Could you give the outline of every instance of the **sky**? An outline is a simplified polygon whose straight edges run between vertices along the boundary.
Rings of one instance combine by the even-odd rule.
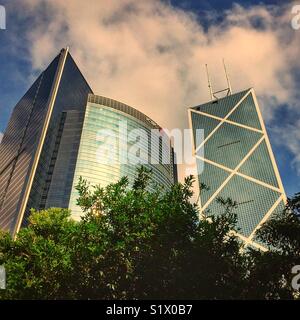
[[[40,72],[47,66],[62,47],[70,46],[71,53],[95,93],[127,103],[145,113],[165,128],[188,128],[187,108],[206,102],[209,98],[204,64],[209,65],[213,85],[216,90],[225,88],[226,82],[222,67],[222,59],[225,58],[234,93],[252,86],[256,91],[285,188],[289,197],[300,190],[300,89],[300,30],[295,30],[291,27],[292,7],[300,1],[259,1],[179,0],[67,0],[0,0],[0,5],[5,5],[7,16],[7,30],[0,30],[0,139],[6,127],[13,107],[26,91]]]

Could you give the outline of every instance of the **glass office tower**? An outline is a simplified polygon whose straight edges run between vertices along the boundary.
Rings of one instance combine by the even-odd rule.
[[[61,188],[52,204],[67,207],[69,201],[68,192],[72,186],[76,157],[79,145],[76,139],[80,134],[88,94],[92,91],[79,70],[67,49],[63,49],[47,68],[39,77],[15,107],[12,114],[0,146],[0,228],[10,232],[13,236],[17,233],[21,226],[25,224],[31,208],[41,208],[45,207],[48,197],[53,196],[50,189],[53,179],[57,179],[57,185]],[[56,166],[64,168],[60,177],[52,175]],[[66,150],[58,156],[58,150],[61,145],[67,146]]]
[[[224,213],[224,209],[217,200],[221,198],[225,199],[230,198],[238,203],[235,211],[238,217],[239,237],[248,245],[264,249],[261,245],[253,241],[257,229],[276,212],[284,208],[286,197],[279,173],[256,97],[253,88],[245,91],[224,97],[189,109],[189,119],[193,134],[194,151],[197,163],[199,184],[204,183],[209,189],[200,191],[199,202],[201,214],[206,215],[210,213],[217,214]],[[197,129],[204,129],[204,140],[197,142]]]
[[[152,170],[154,183],[153,188],[157,185],[168,188],[177,180],[176,166],[174,164],[174,156],[170,141],[168,137],[156,123],[145,115],[137,110],[120,102],[107,98],[90,94],[86,108],[78,155],[69,207],[72,211],[72,216],[78,219],[82,213],[80,208],[76,204],[78,194],[75,188],[80,176],[86,179],[93,185],[98,185],[105,186],[111,183],[117,182],[122,176],[127,176],[131,185],[136,175],[136,170],[138,166],[143,165]]]
[[[150,149],[157,150],[157,164],[144,164],[153,170],[154,180],[161,185],[168,186],[176,180],[174,157],[170,142],[159,126],[146,116],[134,109],[119,102],[109,99],[92,95],[93,92],[79,70],[67,49],[63,49],[47,68],[39,77],[15,107],[12,114],[0,146],[0,229],[9,231],[14,237],[21,227],[26,225],[31,207],[38,210],[53,207],[70,208],[74,210],[74,217],[78,217],[81,209],[76,206],[76,196],[75,187],[80,176],[94,183],[105,185],[112,182],[116,182],[121,176],[128,175],[131,182],[137,165],[123,163],[110,160],[110,165],[105,165],[97,153],[102,142],[98,132],[105,129],[115,130],[119,123],[127,121],[129,136],[131,129],[143,129],[147,134],[140,141],[138,151],[133,145],[130,150],[144,156],[150,153]],[[153,148],[145,142],[152,128],[157,130],[156,135],[159,139],[153,139],[153,146],[157,143],[159,148]],[[124,151],[134,143],[129,140],[128,145],[121,139],[123,143],[120,149]]]

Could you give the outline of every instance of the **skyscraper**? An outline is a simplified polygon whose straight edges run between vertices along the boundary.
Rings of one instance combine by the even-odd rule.
[[[122,176],[127,176],[131,185],[136,175],[136,168],[141,164],[152,170],[153,179],[156,184],[168,188],[177,180],[177,174],[174,168],[174,156],[169,137],[161,130],[160,126],[144,114],[133,108],[118,101],[103,97],[90,94],[88,98],[81,137],[69,207],[72,211],[73,217],[79,218],[82,212],[76,204],[78,196],[75,188],[80,176],[84,177],[93,185],[98,185],[105,186],[111,183],[117,182]]]
[[[8,231],[14,236],[22,226],[26,225],[31,208],[38,209],[53,207],[71,208],[78,212],[78,208],[75,208],[74,187],[80,174],[94,183],[93,176],[88,174],[89,170],[96,172],[97,183],[113,182],[123,174],[132,173],[132,167],[126,171],[120,166],[109,174],[95,159],[87,158],[91,153],[89,148],[85,149],[86,144],[92,148],[97,145],[96,137],[92,128],[103,128],[103,123],[109,125],[114,117],[125,117],[138,127],[158,127],[153,121],[134,109],[112,100],[91,95],[93,93],[67,49],[63,49],[39,77],[15,107],[4,135],[0,148],[0,229]],[[173,170],[162,163],[152,167],[157,181],[167,185],[174,180]]]
[[[253,240],[257,229],[268,219],[277,212],[283,209],[286,197],[267,133],[253,88],[244,91],[218,99],[189,109],[189,119],[193,134],[194,151],[197,164],[199,185],[204,183],[209,189],[200,191],[199,202],[202,214],[220,214],[225,211],[217,200],[230,198],[237,202],[236,212],[238,219],[238,226],[240,230],[237,235],[248,245],[263,249],[261,245]],[[204,140],[197,142],[197,129],[204,129]]]
[[[15,107],[4,135],[0,148],[0,228],[6,230],[15,235],[28,216],[30,208],[38,208],[44,202],[47,197],[48,186],[51,181],[51,176],[57,160],[57,148],[63,138],[62,127],[71,122],[75,131],[80,129],[80,120],[86,104],[86,96],[93,92],[83,77],[67,49],[63,49],[39,77]],[[72,162],[68,169],[72,175]],[[76,155],[76,145],[73,151]],[[68,158],[62,160],[67,163]]]

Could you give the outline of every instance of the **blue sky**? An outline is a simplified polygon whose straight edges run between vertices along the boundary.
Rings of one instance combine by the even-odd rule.
[[[51,61],[55,52],[59,51],[60,47],[70,43],[73,50],[75,59],[78,60],[81,68],[87,68],[83,72],[99,92],[97,81],[90,74],[93,65],[84,63],[84,56],[89,54],[75,47],[80,45],[68,34],[64,37],[64,33],[56,29],[50,22],[55,18],[64,27],[60,14],[52,11],[52,7],[42,7],[37,4],[33,5],[26,2],[38,3],[34,1],[21,1],[15,0],[5,1],[1,0],[0,4],[5,5],[7,12],[7,30],[0,30],[0,132],[4,132],[13,107],[30,86],[35,77],[45,65]],[[261,94],[261,100],[265,105],[274,100],[275,106],[266,106],[264,115],[268,117],[268,110],[272,110],[272,116],[267,122],[267,127],[276,158],[287,194],[291,195],[300,190],[299,167],[297,156],[297,152],[299,144],[295,141],[289,142],[297,128],[296,122],[299,118],[299,114],[295,113],[294,99],[290,101],[285,95],[285,91],[289,95],[289,87],[275,98],[270,93],[267,99]],[[165,11],[164,15],[169,15],[172,20],[177,13],[176,8],[183,12],[179,19],[190,19],[184,16],[185,13],[194,13],[197,22],[193,21],[192,29],[196,30],[196,22],[202,29],[203,35],[209,37],[207,32],[213,27],[219,28],[223,22],[224,12],[233,9],[234,1],[221,1],[217,0],[203,1],[184,0],[186,1],[170,0],[172,1],[164,1],[174,7],[171,11]],[[279,7],[282,1],[268,1],[248,0],[235,2],[243,7],[243,13],[248,11],[256,5],[260,5],[266,8],[271,5]],[[196,105],[205,101],[205,96],[195,94],[193,99],[186,99],[186,105],[184,98],[194,87],[190,84],[182,95],[182,111],[185,106]],[[121,85],[116,87],[115,92],[134,105],[143,104],[143,99],[149,101],[150,97],[141,95],[139,99],[125,95],[128,88],[123,89]],[[101,77],[100,94],[109,95],[112,86],[107,86]],[[293,69],[293,79],[295,86],[299,88],[299,66],[295,65]],[[296,57],[291,48],[289,54],[281,56],[283,60]],[[276,68],[289,72],[289,69],[281,67],[281,62],[276,58]],[[162,97],[161,101],[169,101],[166,94],[160,91],[156,93]],[[122,74],[111,78],[117,82],[124,78]],[[152,113],[156,121],[164,123],[158,114]],[[52,38],[44,39],[46,31],[50,29]],[[270,90],[277,87],[272,83],[273,79],[269,79]],[[245,86],[249,87],[257,84],[250,82],[245,81]],[[298,36],[295,32],[291,37],[300,40],[300,30]],[[268,85],[264,81],[264,91],[268,91]],[[125,57],[130,61],[129,52]],[[238,83],[238,77],[235,81],[233,74],[233,82]],[[228,29],[228,21],[224,29]],[[230,63],[234,69],[234,61]],[[179,30],[182,30],[182,26],[178,25]],[[155,94],[158,88],[153,88]],[[262,67],[261,74],[265,72]],[[170,31],[163,30],[166,34]],[[50,45],[54,42],[53,49]],[[239,65],[237,70],[242,69]],[[70,23],[66,28],[70,28]],[[186,70],[181,70],[182,74]],[[219,33],[223,32],[221,28]],[[202,90],[206,90],[205,86]]]

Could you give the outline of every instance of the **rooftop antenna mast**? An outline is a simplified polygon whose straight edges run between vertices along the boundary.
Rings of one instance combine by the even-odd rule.
[[[232,89],[229,77],[227,72],[226,63],[225,65],[225,60],[223,57],[223,64],[226,77],[228,88],[229,93],[231,96],[232,92]]]
[[[208,68],[208,66],[206,63],[206,70],[208,82],[209,91],[210,93],[211,101],[216,100],[217,100],[221,97],[217,96],[225,93],[227,97],[228,96],[232,94],[232,89],[229,77],[227,71],[225,61],[223,58],[223,65],[225,73],[227,84],[227,88],[222,90],[217,91],[213,91]]]
[[[211,83],[209,73],[208,66],[206,63],[205,67],[206,65],[206,70],[208,83],[209,93],[210,91],[211,102],[214,98],[214,95]]]

